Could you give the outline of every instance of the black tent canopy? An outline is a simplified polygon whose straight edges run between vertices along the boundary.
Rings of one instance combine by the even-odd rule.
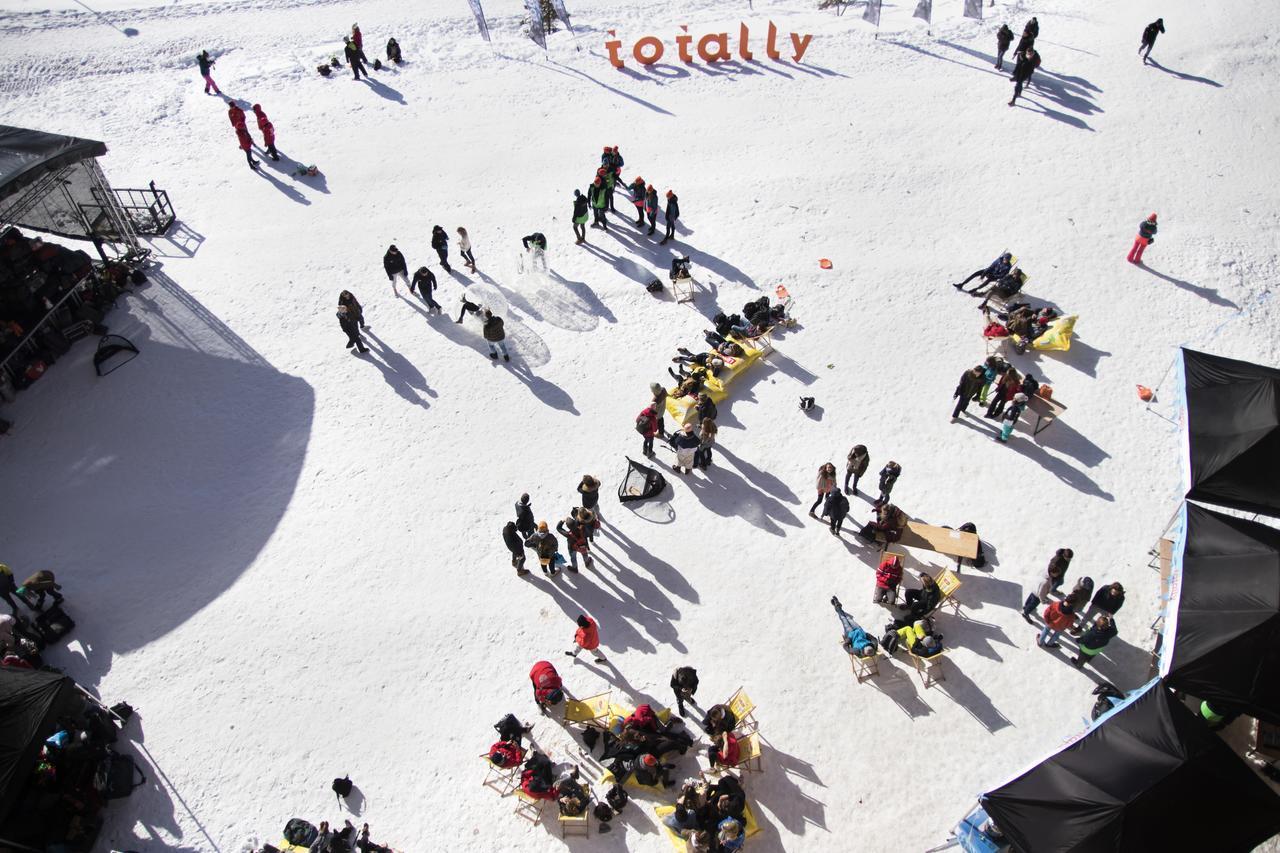
[[[1262,524],[1187,504],[1179,601],[1173,624],[1172,648],[1167,677],[1170,686],[1209,701],[1217,710],[1235,710],[1280,725],[1280,530]]]
[[[1152,851],[1199,850],[1229,853],[1248,851],[1280,830],[1280,798],[1248,768],[1213,731],[1174,697],[1161,681],[1074,743],[1012,781],[982,796],[981,803],[1019,853],[1145,853]]]
[[[70,677],[56,673],[12,667],[0,667],[0,824],[4,824],[26,785],[35,767],[45,738],[52,734],[59,717],[72,714],[84,702]]]
[[[0,199],[4,199],[36,181],[45,174],[84,159],[102,156],[108,151],[102,142],[0,124]]]
[[[1182,349],[1183,375],[1190,462],[1189,499],[1270,515],[1280,515],[1280,490],[1277,486],[1277,474],[1280,470],[1280,370],[1189,350]]]

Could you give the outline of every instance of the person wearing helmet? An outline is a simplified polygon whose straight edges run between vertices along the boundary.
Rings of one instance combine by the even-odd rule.
[[[665,217],[666,229],[664,237],[659,244],[664,244],[674,237],[675,228],[675,224],[679,217],[679,210],[678,199],[675,193],[669,189],[666,193],[666,198]]]
[[[1157,231],[1157,214],[1153,212],[1148,218],[1139,224],[1136,238],[1127,258],[1130,263],[1141,264],[1144,249],[1153,242]]]
[[[653,235],[655,231],[658,206],[658,198],[656,189],[653,184],[648,184],[645,200],[645,213],[649,222],[648,235]]]

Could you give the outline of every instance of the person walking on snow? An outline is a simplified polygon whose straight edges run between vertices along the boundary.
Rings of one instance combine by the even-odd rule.
[[[456,231],[458,235],[458,246],[459,252],[470,272],[476,273],[476,266],[471,244],[467,230],[463,227],[458,227]]]
[[[407,261],[395,245],[391,244],[383,257],[384,270],[392,284],[394,296],[399,297],[398,283],[407,283]]]
[[[433,227],[431,242],[432,248],[436,251],[441,265],[446,272],[453,272],[448,261],[448,245],[449,239],[447,234],[441,226],[437,225]]]
[[[515,522],[517,529],[523,537],[527,538],[535,532],[536,527],[533,514],[531,509],[530,496],[525,492],[514,505],[516,516]]]
[[[1024,27],[1024,30],[1015,51],[1015,56],[1023,53],[1026,49],[1033,48],[1039,33],[1039,27],[1037,18],[1032,17]]]
[[[233,101],[229,103],[228,112],[228,116],[233,129],[244,128],[246,121],[245,112]]]
[[[836,470],[834,465],[829,462],[820,466],[816,480],[817,497],[809,511],[809,516],[816,518],[816,510],[826,499],[828,494],[836,489]]]
[[[214,95],[222,95],[217,85],[211,77],[211,71],[216,61],[210,58],[207,50],[202,50],[197,59],[199,70],[205,84],[205,95],[209,94],[211,88]]]
[[[526,557],[524,553],[524,545],[514,521],[508,521],[504,526],[502,535],[504,543],[511,553],[512,557],[511,565],[516,569],[518,576],[528,575],[529,571],[524,568]]]
[[[368,75],[368,71],[363,62],[362,57],[362,53],[351,40],[350,37],[344,36],[344,55],[353,72],[354,79],[359,80],[362,71],[367,79]]]
[[[1136,238],[1127,258],[1130,263],[1141,265],[1144,249],[1152,243],[1157,232],[1157,214],[1153,212],[1148,218],[1139,224]]]
[[[997,33],[997,47],[998,49],[997,60],[994,66],[997,70],[1003,70],[1003,59],[1013,39],[1013,32],[1005,22]]]
[[[844,482],[844,490],[846,494],[857,494],[857,486],[861,476],[865,473],[869,464],[869,455],[866,446],[860,444],[854,446],[847,456],[846,476]],[[850,481],[851,477],[853,482],[852,490],[850,488]]]
[[[953,398],[957,400],[951,419],[952,423],[956,422],[961,414],[966,410],[969,403],[980,392],[985,378],[983,367],[979,365],[967,370],[963,373],[953,394]]]
[[[348,339],[346,348],[350,349],[354,347],[362,354],[369,351],[364,344],[357,321],[351,314],[348,306],[339,304],[337,314],[340,326],[347,335]]]
[[[1153,48],[1158,35],[1165,33],[1163,19],[1159,18],[1145,27],[1142,36],[1139,52],[1143,57],[1143,63],[1147,64],[1151,51]]]
[[[575,244],[581,244],[586,242],[586,230],[585,225],[589,216],[589,201],[579,190],[575,189],[574,194],[572,221],[573,230],[575,235]]]
[[[848,499],[840,489],[833,488],[828,494],[824,502],[822,515],[829,518],[829,529],[832,535],[839,535],[843,523],[849,512],[850,506]]]
[[[697,708],[697,702],[693,699],[699,684],[698,672],[693,667],[686,666],[675,669],[670,680],[670,686],[676,697],[678,713],[682,718],[685,714],[684,704],[687,702]]]
[[[656,189],[654,185],[648,184],[645,200],[645,213],[649,222],[648,235],[653,235],[655,232],[658,207],[658,198]]]
[[[1021,95],[1024,86],[1029,84],[1033,74],[1040,63],[1040,55],[1032,48],[1028,48],[1019,53],[1012,78],[1015,83],[1014,95],[1008,103],[1010,107],[1014,106],[1016,99]]]
[[[263,110],[260,104],[255,104],[251,107],[255,115],[258,127],[263,136],[266,153],[275,161],[280,160],[279,155],[275,147],[275,136],[274,127]]]
[[[349,315],[357,324],[361,330],[368,328],[364,320],[362,305],[358,301],[356,297],[348,290],[343,290],[340,294],[338,300],[338,304],[347,306]]]
[[[483,335],[489,347],[491,359],[496,361],[500,349],[504,361],[510,362],[510,357],[504,342],[505,336],[503,320],[486,308],[481,315],[483,322]]]
[[[253,158],[251,151],[253,145],[253,141],[243,123],[235,128],[239,146],[244,151],[249,166],[254,172],[258,170],[259,162]]]
[[[645,182],[642,177],[638,176],[629,187],[631,202],[636,209],[637,213],[637,220],[635,224],[637,228],[643,228],[645,207],[645,199],[647,191]]]
[[[584,651],[593,652],[595,663],[607,663],[606,659],[599,649],[600,644],[598,624],[594,619],[584,614],[579,614],[576,619],[577,629],[574,636],[574,648],[564,653],[575,659],[580,652]]]
[[[423,266],[416,271],[409,285],[410,292],[416,292],[422,300],[427,303],[429,312],[442,313],[442,307],[433,299],[431,292],[437,288],[437,279],[427,266]]]
[[[671,190],[666,191],[666,199],[665,218],[666,228],[664,237],[659,244],[664,244],[669,240],[673,238],[675,234],[675,226],[679,216],[678,196]]]

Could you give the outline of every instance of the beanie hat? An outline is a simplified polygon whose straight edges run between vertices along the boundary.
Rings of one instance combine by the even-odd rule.
[[[565,698],[562,690],[557,688],[550,691],[547,695],[547,702],[552,705],[557,705]]]
[[[641,757],[641,763],[646,767],[652,768],[656,766],[657,762],[656,758],[651,754],[646,754]]]

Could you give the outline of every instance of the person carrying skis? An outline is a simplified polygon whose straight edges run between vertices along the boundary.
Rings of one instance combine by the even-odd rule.
[[[435,225],[432,231],[431,246],[437,253],[441,266],[448,272],[453,272],[448,261],[448,245],[449,239],[447,234],[441,226]]]
[[[1166,32],[1162,17],[1144,27],[1139,52],[1143,57],[1144,64],[1148,63],[1149,56],[1153,48],[1158,35]]]
[[[653,235],[655,232],[658,207],[658,198],[656,189],[654,185],[648,184],[645,200],[645,213],[649,222],[648,235]]]
[[[645,208],[646,184],[642,177],[638,176],[629,187],[631,202],[636,209],[637,213],[637,220],[635,224],[637,228],[643,228]]]
[[[349,36],[344,36],[344,55],[353,72],[354,79],[359,80],[362,72],[368,79],[368,71],[364,64],[362,57],[362,52],[351,40]]]
[[[407,261],[397,248],[395,244],[391,244],[383,258],[384,269],[393,286],[393,293],[398,299],[399,295],[397,283],[407,283]]]
[[[211,88],[214,95],[222,95],[217,85],[211,77],[211,70],[215,64],[215,60],[210,57],[207,50],[202,50],[197,59],[199,70],[205,84],[205,94],[209,94]]]
[[[409,290],[416,293],[428,306],[428,310],[438,314],[442,312],[442,307],[433,299],[431,292],[437,288],[437,279],[427,266],[423,266],[416,271],[409,285]]]
[[[981,288],[999,280],[1010,272],[1012,265],[1012,255],[1008,252],[1004,252],[987,266],[972,273],[960,282],[953,283],[953,287],[963,290],[965,285],[975,278],[981,277],[982,281],[970,292],[977,293]]]
[[[985,378],[983,366],[979,365],[967,370],[963,373],[953,394],[953,398],[957,400],[951,419],[952,423],[956,422],[961,414],[966,410],[969,403],[981,391]]]
[[[481,316],[483,323],[482,333],[489,347],[491,359],[496,361],[500,349],[504,361],[509,362],[510,357],[505,344],[504,324],[502,318],[493,314],[487,307],[482,311]]]
[[[666,193],[665,222],[666,226],[664,238],[659,243],[664,244],[669,240],[673,238],[675,234],[675,224],[679,217],[679,211],[678,198],[674,192],[669,189]]]
[[[526,538],[532,535],[536,529],[530,502],[530,497],[528,493],[523,493],[514,505],[516,516],[515,522],[518,530],[522,536]]]
[[[1148,218],[1139,224],[1137,236],[1126,259],[1131,263],[1140,265],[1145,248],[1154,242],[1154,238],[1157,232],[1157,215],[1154,211]]]
[[[658,417],[655,406],[651,404],[641,411],[635,422],[636,429],[643,437],[642,453],[646,456],[654,456],[653,446],[654,438],[658,432]]]
[[[564,700],[563,683],[554,666],[548,661],[538,661],[533,666],[530,672],[530,678],[534,692],[534,699],[541,712],[546,716],[548,707],[560,704]]]
[[[580,652],[585,651],[594,653],[594,659],[596,663],[607,663],[606,659],[599,649],[600,644],[598,624],[593,618],[583,614],[579,614],[576,619],[577,629],[574,636],[574,648],[564,653],[575,659]]]
[[[582,194],[580,190],[574,189],[574,195],[572,221],[573,230],[575,235],[575,244],[581,244],[586,242],[586,230],[585,225],[589,215],[589,199]]]
[[[347,335],[348,341],[346,345],[347,349],[356,348],[362,354],[369,351],[364,344],[357,321],[351,314],[348,306],[340,304],[337,310],[337,315],[340,326]]]
[[[255,115],[258,127],[263,136],[266,153],[276,162],[280,159],[275,146],[275,136],[274,127],[263,110],[260,104],[255,104],[251,107]]]
[[[998,49],[997,60],[994,66],[997,70],[1003,70],[1003,59],[1013,39],[1013,32],[1005,22],[997,33],[997,47]]]
[[[865,445],[858,444],[854,446],[847,456],[847,463],[844,490],[846,494],[857,494],[857,486],[860,478],[866,471],[869,464],[869,454]],[[850,488],[850,481],[851,477],[853,482],[852,490]]]
[[[511,553],[512,557],[511,565],[517,570],[517,575],[521,576],[529,574],[528,570],[524,568],[526,557],[524,553],[524,545],[514,521],[508,521],[505,525],[502,533],[504,543]]]
[[[259,162],[253,158],[251,151],[253,146],[253,141],[243,123],[235,128],[239,146],[245,153],[248,164],[251,170],[257,171],[259,166]]]
[[[1040,55],[1032,48],[1028,48],[1019,53],[1012,78],[1015,83],[1014,95],[1008,103],[1010,107],[1014,106],[1016,99],[1021,95],[1024,86],[1028,85],[1036,69],[1040,64]]]

